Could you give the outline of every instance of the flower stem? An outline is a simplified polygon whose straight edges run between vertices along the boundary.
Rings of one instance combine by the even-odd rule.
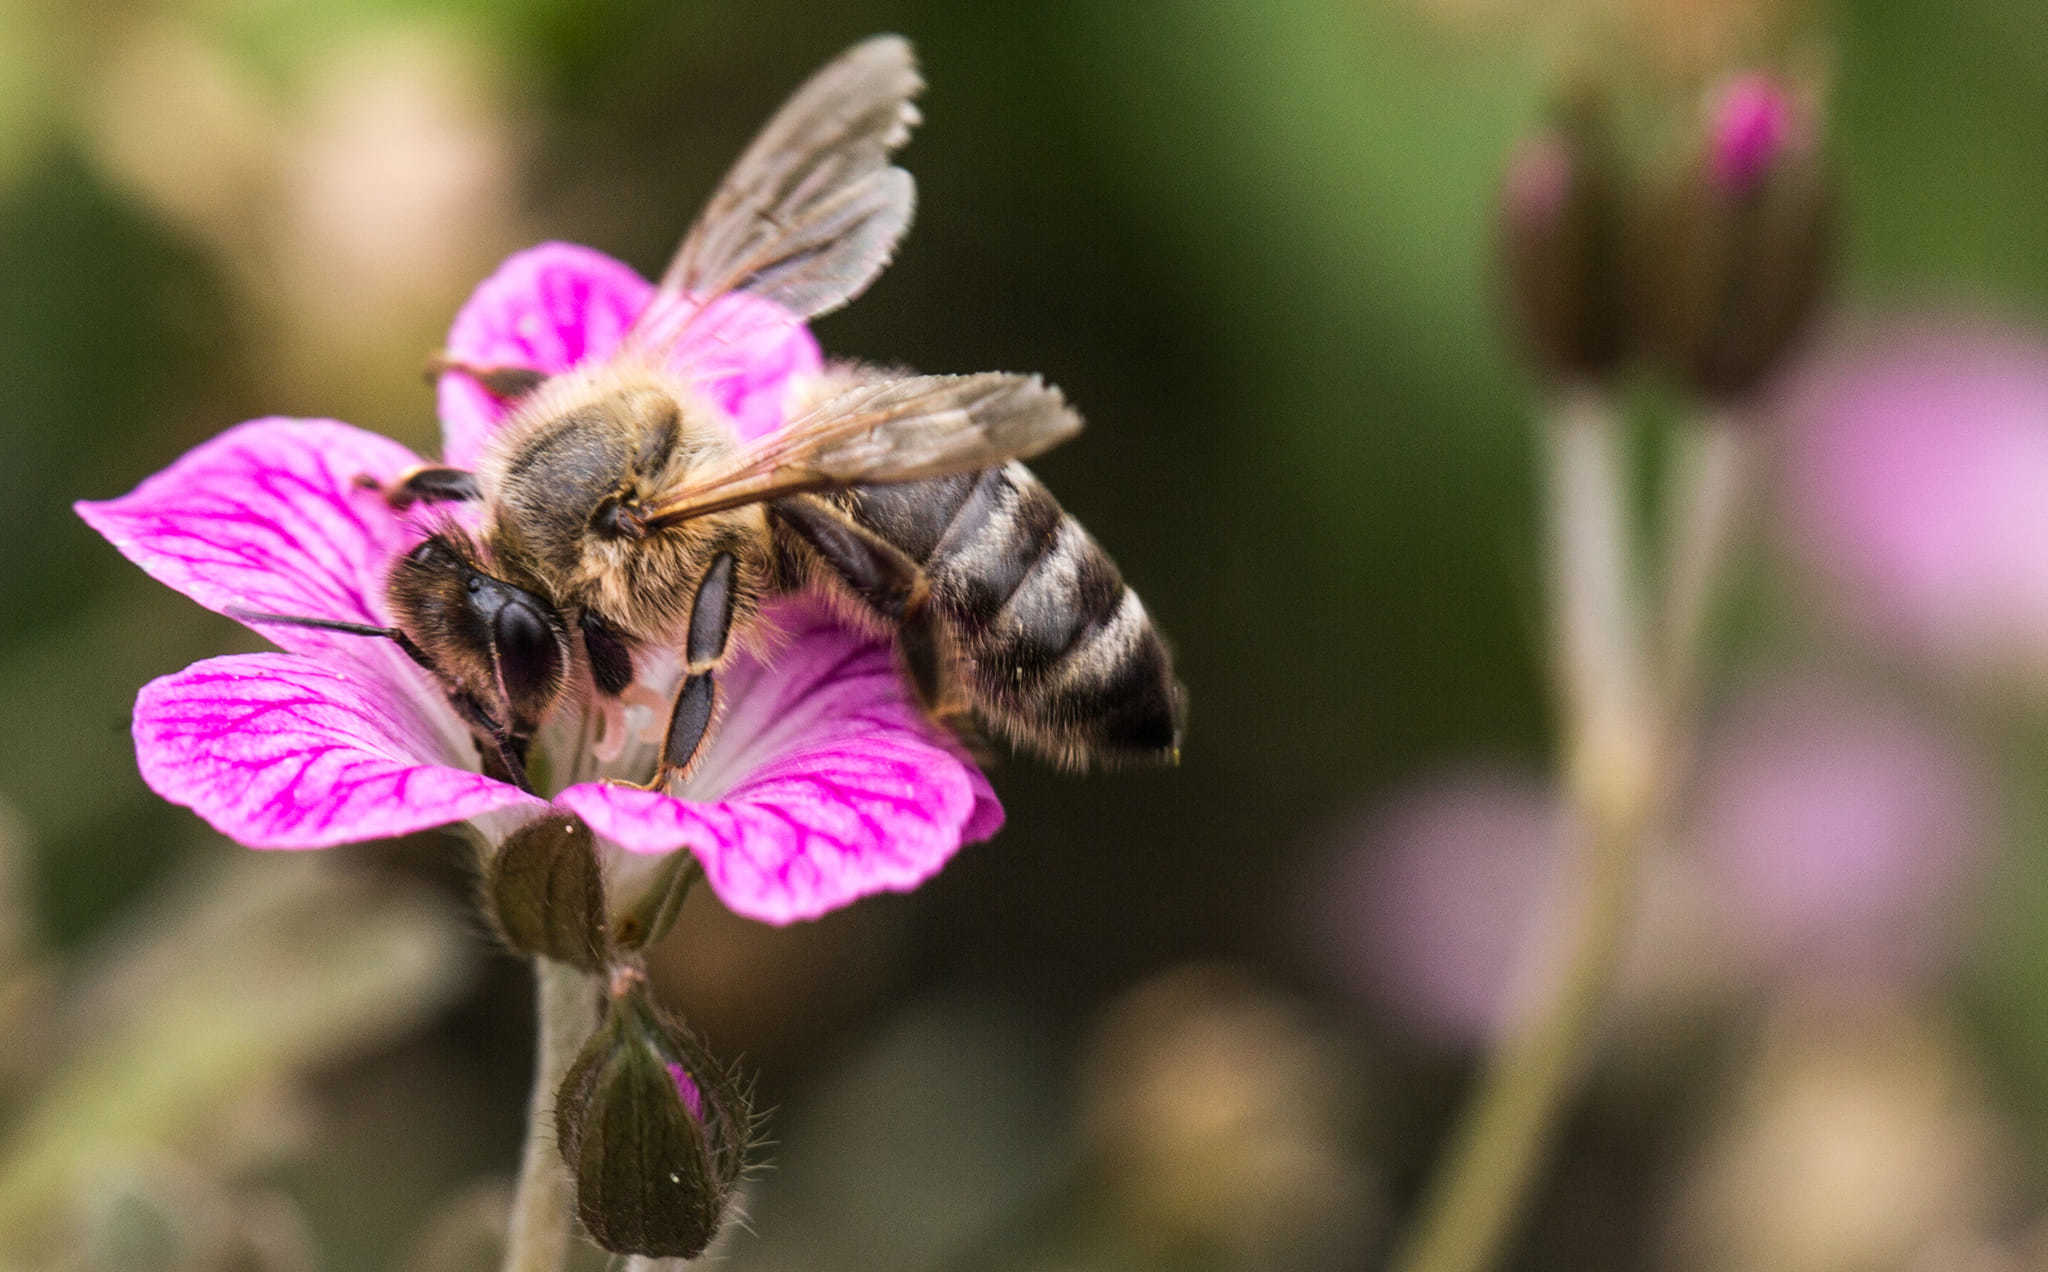
[[[1665,556],[1666,587],[1661,615],[1661,675],[1666,718],[1675,725],[1691,712],[1697,687],[1700,644],[1713,597],[1741,513],[1750,458],[1747,448],[1749,423],[1725,410],[1714,412],[1680,434],[1666,506]]]
[[[568,965],[540,957],[534,960],[537,995],[537,1041],[535,1076],[530,1098],[527,1134],[507,1238],[503,1272],[560,1272],[566,1266],[573,1207],[571,1180],[554,1147],[553,1110],[556,1089],[595,1023],[593,979]]]
[[[1674,761],[1683,757],[1672,734],[1692,695],[1702,622],[1729,538],[1741,472],[1739,442],[1721,427],[1684,441],[1672,496],[1654,682],[1644,658],[1646,641],[1629,532],[1627,472],[1617,421],[1607,400],[1587,389],[1562,402],[1548,430],[1550,562],[1557,686],[1565,735],[1563,784],[1576,837],[1577,905],[1552,996],[1535,1014],[1519,1021],[1489,1063],[1411,1234],[1390,1265],[1398,1272],[1475,1272],[1491,1263],[1518,1214],[1613,982],[1625,942],[1644,843],[1655,830]]]

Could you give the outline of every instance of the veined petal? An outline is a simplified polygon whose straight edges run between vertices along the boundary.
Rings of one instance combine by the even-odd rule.
[[[82,518],[149,574],[218,613],[231,608],[383,625],[382,597],[389,565],[420,535],[375,492],[356,485],[359,476],[389,481],[419,461],[408,449],[388,439],[333,421],[271,418],[244,423],[199,446],[122,498],[73,505]],[[391,667],[389,644],[307,628],[265,625],[256,629],[286,649],[307,653],[340,653],[364,667]]]
[[[822,351],[799,317],[766,300],[736,292],[717,298],[689,323],[671,358],[671,363],[732,417],[740,439],[749,441],[773,432],[785,424],[789,388],[798,379],[817,375],[823,368]]]
[[[505,811],[539,813],[544,802],[507,784],[442,762],[443,742],[414,700],[307,657],[266,653],[209,659],[144,686],[136,704],[133,730],[143,779],[162,797],[192,809],[221,832],[251,847],[304,849],[392,836]]]
[[[451,359],[486,366],[522,367],[553,376],[615,349],[627,328],[652,299],[655,288],[628,265],[593,249],[563,242],[547,242],[512,255],[479,285],[457,315],[448,335],[446,352]],[[473,468],[489,435],[506,417],[508,410],[465,373],[449,372],[439,377],[438,396],[446,462],[456,467]]]
[[[700,800],[597,783],[569,787],[556,800],[585,819],[597,834],[634,853],[665,853],[686,847],[700,856],[713,889],[734,912],[776,924],[812,918],[876,891],[909,891],[938,870],[963,843],[987,838],[1002,824],[1002,810],[981,772],[911,702],[885,642],[847,632],[812,605],[794,601],[776,613],[786,638],[764,659],[738,657],[721,677],[721,692],[732,705],[690,789]]]
[[[622,262],[587,247],[552,241],[513,255],[477,288],[456,318],[446,343],[449,358],[488,367],[518,367],[553,375],[610,354],[655,297],[655,287]],[[821,371],[824,361],[815,340],[798,317],[765,300],[741,293],[717,297],[701,315],[692,301],[679,302],[660,315],[660,327],[679,334],[669,363],[733,418],[738,435],[749,440],[781,427],[791,381]],[[443,373],[438,389],[446,462],[457,467],[473,467],[492,431],[502,423],[509,411],[466,373]]]

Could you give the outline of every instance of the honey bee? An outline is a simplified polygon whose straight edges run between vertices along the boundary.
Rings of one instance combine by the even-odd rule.
[[[393,639],[436,676],[476,736],[487,771],[524,786],[526,746],[554,705],[572,693],[623,694],[644,651],[680,653],[683,665],[651,789],[689,772],[714,730],[721,664],[747,641],[764,597],[798,590],[823,594],[849,622],[892,637],[907,680],[932,716],[968,731],[978,727],[1063,766],[1178,757],[1184,702],[1164,641],[1108,556],[1020,462],[1076,434],[1082,422],[1056,388],[1024,374],[908,375],[842,362],[803,388],[784,428],[750,443],[672,367],[670,353],[717,297],[744,292],[803,322],[852,300],[882,270],[912,216],[913,181],[890,161],[919,117],[912,101],[922,85],[908,43],[891,35],[862,42],[821,69],[785,104],[727,174],[613,357],[544,380],[532,371],[442,363],[441,370],[471,375],[512,410],[475,469],[417,468],[384,490],[393,507],[469,499],[482,513],[475,537],[449,525],[435,531],[396,564],[386,584],[393,629],[356,629]]]

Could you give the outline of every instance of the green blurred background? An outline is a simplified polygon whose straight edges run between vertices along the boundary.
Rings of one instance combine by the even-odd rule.
[[[87,1231],[56,1266],[238,1266],[192,1250],[260,1249],[258,1267],[430,1268],[433,1223],[451,1246],[514,1165],[530,1056],[526,971],[418,898],[464,899],[458,847],[436,835],[293,862],[232,847],[140,784],[126,727],[139,684],[252,638],[147,580],[68,512],[71,499],[111,497],[236,420],[271,414],[342,417],[432,453],[432,398],[417,371],[472,285],[505,253],[545,237],[589,243],[654,273],[720,172],[788,90],[834,51],[880,29],[913,38],[930,84],[911,148],[920,212],[898,260],[859,302],[817,324],[827,350],[935,370],[1041,370],[1084,409],[1089,430],[1035,466],[1120,563],[1176,646],[1193,713],[1181,768],[1074,780],[1016,761],[995,773],[1010,823],[923,888],[788,931],[742,924],[700,897],[660,962],[665,992],[759,1075],[777,1147],[724,1260],[732,1268],[1372,1268],[1434,1156],[1476,1052],[1414,1031],[1340,974],[1317,898],[1359,815],[1408,779],[1476,756],[1539,773],[1549,757],[1531,418],[1540,397],[1502,332],[1489,250],[1498,168],[1564,68],[1691,88],[1739,58],[1820,58],[1845,200],[1839,299],[1865,310],[1931,300],[2048,320],[2048,10],[2030,0],[1864,1],[1786,16],[1753,2],[1589,7],[1492,1],[1129,5],[501,3],[0,3],[0,645],[0,801],[9,809],[0,1095],[0,1199],[0,1246]],[[2041,729],[1977,715],[2005,780],[1994,895],[1959,966],[1871,1027],[1938,1071],[1932,1122],[1983,1128],[1952,1205],[1871,1267],[1934,1234],[2018,1260],[2048,1194],[2048,905],[2038,900]],[[1694,1229],[1721,1212],[1696,1197],[1785,1025],[1778,997],[1726,994],[1629,1037],[1580,1104],[1513,1259],[1517,1268],[1740,1266]],[[1723,665],[1836,647],[1762,550],[1748,555]],[[282,887],[285,922],[207,922],[194,908]],[[263,999],[233,978],[296,949],[308,982]],[[206,981],[189,997],[105,987],[148,975]],[[1642,412],[1653,444],[1670,401],[1652,386]],[[1867,1266],[1842,1255],[1781,1256],[1784,1267]],[[328,986],[336,961],[376,982]]]

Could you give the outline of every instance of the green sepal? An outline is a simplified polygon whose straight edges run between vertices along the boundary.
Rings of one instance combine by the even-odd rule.
[[[1834,243],[1836,223],[1831,173],[1816,144],[1788,150],[1752,189],[1737,193],[1718,189],[1703,176],[1707,161],[1697,157],[1655,181],[1634,234],[1636,258],[1632,304],[1647,350],[1703,397],[1719,401],[1738,399],[1768,380],[1804,332],[1822,294]]]
[[[1626,303],[1622,239],[1626,218],[1607,105],[1602,97],[1583,87],[1554,106],[1551,125],[1523,142],[1511,158],[1501,198],[1497,244],[1509,305],[1521,340],[1546,369],[1565,378],[1603,380],[1633,353]]]
[[[505,942],[516,951],[553,959],[593,973],[604,968],[608,958],[605,887],[592,831],[575,815],[554,813],[514,831],[488,860],[485,876],[486,907]]]
[[[743,1170],[752,1114],[746,1094],[685,1028],[665,1016],[648,998],[643,984],[633,977],[609,1001],[604,1021],[568,1070],[556,1099],[557,1144],[575,1180],[578,1216],[591,1239],[611,1252],[689,1259],[702,1252],[716,1233]],[[696,1112],[686,1103],[679,1077],[697,1094]]]
[[[672,928],[691,890],[704,875],[702,863],[687,848],[677,850],[663,863],[646,889],[614,922],[612,938],[621,950],[638,950],[654,944]]]

